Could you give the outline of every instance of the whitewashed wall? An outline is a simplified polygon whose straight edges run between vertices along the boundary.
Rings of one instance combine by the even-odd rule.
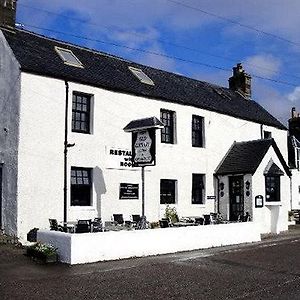
[[[265,189],[265,181],[264,172],[271,158],[276,165],[284,172],[284,169],[277,156],[273,148],[270,147],[264,158],[255,173],[252,178],[253,210],[253,221],[259,225],[262,233],[267,233],[271,232],[276,233],[287,230],[288,228],[288,212],[290,205],[290,178],[286,174],[280,177],[280,194],[281,202],[266,202]],[[264,207],[260,208],[255,208],[255,197],[258,195],[263,195],[264,201]]]
[[[58,248],[58,252],[60,261],[71,264],[78,264],[120,259],[132,257],[137,257],[162,254],[206,248],[245,243],[256,242],[261,240],[259,231],[256,225],[251,221],[246,223],[225,224],[189,227],[143,230],[112,232],[87,233],[79,234],[68,234],[59,232],[47,231],[38,231],[38,241],[46,244],[50,244]]]
[[[92,135],[69,132],[69,143],[75,143],[75,147],[69,149],[68,166],[89,167],[94,169],[93,204],[89,207],[68,207],[68,219],[73,221],[80,218],[90,218],[101,215],[104,221],[110,220],[113,213],[123,213],[127,220],[131,214],[141,214],[141,200],[119,200],[119,183],[139,183],[141,192],[141,175],[139,169],[122,170],[113,163],[114,158],[108,155],[110,148],[131,149],[131,135],[123,132],[124,126],[134,119],[152,116],[160,117],[160,108],[176,111],[177,143],[173,145],[160,143],[160,132],[157,136],[157,165],[153,167],[146,167],[146,203],[145,207],[148,220],[157,221],[164,214],[164,206],[160,205],[160,179],[177,179],[178,193],[176,207],[180,216],[197,216],[214,211],[215,200],[206,200],[205,205],[191,205],[192,172],[206,174],[206,196],[215,195],[213,174],[217,166],[234,141],[243,141],[261,138],[261,128],[259,124],[192,107],[118,93],[84,85],[70,83],[70,104],[72,100],[72,92],[75,91],[93,94],[93,118]],[[20,233],[24,234],[33,227],[48,228],[48,218],[56,218],[62,221],[63,207],[63,161],[65,86],[64,81],[22,73],[22,93],[20,145],[19,212],[22,217],[20,225]],[[193,113],[205,118],[205,148],[192,148],[191,143],[191,122]],[[284,155],[287,151],[285,145],[286,131],[268,127]],[[69,114],[69,124],[71,127],[71,104]],[[68,184],[70,184],[70,174],[68,174]]]
[[[292,172],[292,201],[291,205],[290,210],[295,209],[300,209],[300,173],[297,169],[293,169]]]

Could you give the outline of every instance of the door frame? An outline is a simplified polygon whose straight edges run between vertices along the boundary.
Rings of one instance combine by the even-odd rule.
[[[242,175],[236,175],[232,176],[229,176],[229,220],[232,221],[237,221],[239,216],[235,217],[238,212],[239,215],[243,214],[242,215],[244,214],[244,176]],[[236,211],[233,210],[233,201],[232,183],[234,180],[238,180],[239,178],[240,182],[240,192],[239,197],[240,195],[239,205],[240,209]]]

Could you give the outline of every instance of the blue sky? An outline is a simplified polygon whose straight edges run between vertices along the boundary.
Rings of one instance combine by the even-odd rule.
[[[288,83],[282,84],[254,77],[252,81],[252,98],[261,104],[285,125],[290,115],[290,110],[294,105],[300,112],[300,39],[299,35],[300,21],[299,15],[300,7],[300,0],[255,0],[249,1],[231,0],[77,0],[18,0],[17,22],[23,24],[25,28],[45,35],[114,54],[137,62],[227,87],[232,67],[238,62],[242,62],[248,74]],[[76,38],[71,34],[88,38],[89,39]],[[70,35],[52,32],[59,31]],[[133,49],[141,49],[147,52],[139,51]],[[48,31],[39,28],[54,30]]]

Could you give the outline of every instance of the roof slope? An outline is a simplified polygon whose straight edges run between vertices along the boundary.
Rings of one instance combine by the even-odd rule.
[[[217,169],[216,172],[217,175],[238,174],[254,174],[271,145],[273,147],[286,173],[286,174],[290,176],[290,172],[288,167],[278,147],[273,139],[262,139],[258,140],[243,142],[234,142],[232,146]]]
[[[262,107],[254,101],[245,100],[241,95],[229,89],[157,69],[137,64],[105,53],[96,51],[48,38],[25,30],[16,29],[15,33],[5,30],[1,30],[20,64],[23,71],[63,79],[116,91],[138,95],[175,103],[192,106],[217,112],[239,118],[252,121],[286,130],[286,127],[271,115]],[[85,68],[78,68],[64,64],[59,56],[54,49],[55,46],[70,49],[78,58],[82,63]],[[145,72],[154,82],[154,86],[141,83],[129,70],[128,66],[139,68]]]

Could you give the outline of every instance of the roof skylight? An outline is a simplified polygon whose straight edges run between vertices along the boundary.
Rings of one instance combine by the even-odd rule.
[[[143,83],[150,85],[154,85],[154,82],[140,69],[129,66],[130,67],[128,67],[131,72]]]
[[[83,66],[79,59],[77,58],[71,50],[63,48],[57,47],[55,47],[56,52],[58,53],[60,57],[63,61],[65,64],[77,67],[79,67],[83,68]]]

